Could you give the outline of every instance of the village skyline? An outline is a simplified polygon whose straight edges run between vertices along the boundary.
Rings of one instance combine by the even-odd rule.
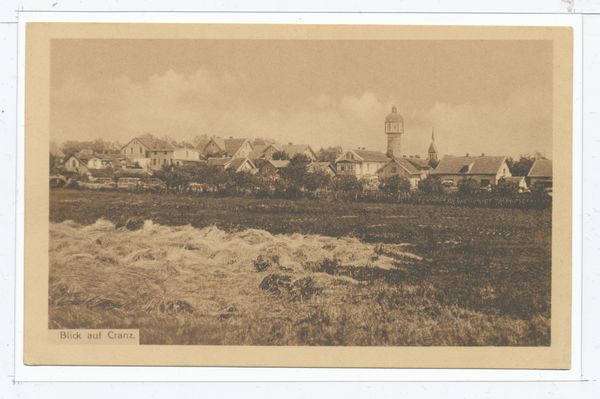
[[[385,152],[384,118],[395,104],[405,121],[405,132],[402,136],[403,153],[409,155],[426,154],[434,128],[439,155],[489,154],[513,156],[540,152],[551,159],[552,151],[552,47],[549,43],[533,41],[342,41],[238,40],[215,41],[207,40],[55,40],[51,53],[51,107],[50,138],[58,143],[70,140],[93,140],[99,138],[124,144],[135,137],[149,133],[157,137],[169,136],[178,141],[191,141],[198,135],[243,138],[264,137],[283,143],[290,142],[308,144],[315,150],[339,145],[345,149],[362,147]]]

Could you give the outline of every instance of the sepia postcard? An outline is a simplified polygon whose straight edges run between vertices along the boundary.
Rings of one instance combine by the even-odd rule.
[[[25,84],[25,299],[24,362],[29,365],[53,365],[422,368],[570,369],[571,359],[573,29],[566,27],[341,25],[28,23],[26,29]]]

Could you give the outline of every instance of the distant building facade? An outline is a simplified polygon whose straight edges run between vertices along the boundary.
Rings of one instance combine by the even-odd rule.
[[[442,184],[448,187],[456,187],[461,179],[467,178],[471,178],[479,182],[482,187],[487,187],[492,185],[496,185],[501,178],[507,178],[512,176],[508,166],[506,156],[486,156],[483,153],[481,157],[472,157],[473,156],[445,156],[441,161],[433,173],[442,180]]]

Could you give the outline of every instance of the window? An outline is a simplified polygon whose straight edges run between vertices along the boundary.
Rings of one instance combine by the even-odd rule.
[[[189,157],[189,153],[190,152],[186,151],[186,158]]]
[[[133,147],[130,147],[130,152],[132,155],[134,151]]]
[[[481,182],[481,187],[486,187],[490,185],[490,180],[486,179],[482,179]]]
[[[370,167],[370,165],[369,164],[365,165],[367,166],[367,171],[369,171]]]
[[[156,152],[155,150],[154,155],[157,155],[157,151]]]
[[[396,167],[392,167],[392,174],[396,174],[397,172],[397,168]]]
[[[143,151],[142,147],[139,147],[139,153],[142,154],[143,152]]]
[[[167,155],[167,151],[165,151],[164,154]]]
[[[76,160],[73,160],[72,162],[72,166],[74,167],[78,166],[76,164]]]
[[[341,171],[344,171],[345,169],[345,167],[343,166],[341,166]]]

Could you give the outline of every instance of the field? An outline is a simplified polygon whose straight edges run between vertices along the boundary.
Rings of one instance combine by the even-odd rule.
[[[235,198],[212,198],[56,189],[50,193],[50,274],[49,297],[50,328],[139,328],[142,344],[310,345],[395,345],[400,346],[481,345],[544,346],[550,344],[551,210],[489,208]]]

